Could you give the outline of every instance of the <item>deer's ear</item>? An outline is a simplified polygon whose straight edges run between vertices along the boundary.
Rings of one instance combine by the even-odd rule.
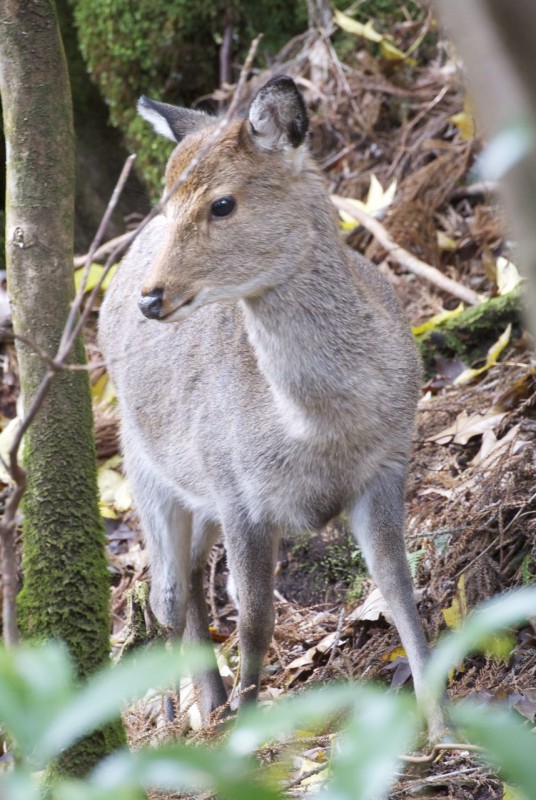
[[[254,141],[261,148],[270,150],[274,149],[297,148],[303,143],[308,129],[308,116],[303,98],[292,79],[286,76],[280,76],[271,80],[259,90],[251,105],[248,116]]]
[[[201,111],[191,110],[152,100],[145,96],[141,96],[137,105],[138,114],[151,123],[156,131],[166,137],[176,142],[180,142],[187,135],[198,131],[213,124],[214,120],[211,116]]]

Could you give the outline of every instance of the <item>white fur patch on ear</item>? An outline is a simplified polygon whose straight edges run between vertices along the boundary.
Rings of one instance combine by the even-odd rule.
[[[270,150],[279,147],[284,147],[289,145],[288,137],[280,129],[279,122],[276,117],[267,115],[264,108],[253,107],[250,112],[249,117],[252,126],[255,133],[257,143],[262,149]]]
[[[249,119],[254,140],[258,147],[267,150],[285,150],[291,148],[297,149],[304,142],[308,128],[308,122],[307,113],[303,98],[292,79],[287,76],[278,76],[270,81],[261,88],[255,97],[249,109]]]
[[[284,150],[284,158],[287,164],[296,176],[298,174],[303,170],[306,155],[308,152],[308,145],[305,143],[296,148],[287,146]]]
[[[151,123],[156,132],[175,142],[177,141],[176,137],[173,132],[167,120],[152,107],[146,104],[143,97],[137,102],[137,110],[141,117],[142,117]]]

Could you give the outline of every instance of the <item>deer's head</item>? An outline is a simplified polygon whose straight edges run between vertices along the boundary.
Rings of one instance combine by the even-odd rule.
[[[166,187],[168,191],[180,183],[163,211],[167,221],[166,233],[161,249],[147,276],[139,302],[140,310],[149,318],[168,321],[183,319],[202,305],[256,296],[283,280],[289,264],[300,259],[304,244],[300,221],[300,204],[307,201],[300,178],[312,168],[306,164],[304,141],[309,127],[304,102],[292,79],[281,75],[262,87],[251,104],[247,118],[230,122],[218,136],[213,137],[220,121],[202,112],[179,108],[142,97],[137,109],[157,130],[178,143],[166,167]],[[188,177],[181,183],[180,176],[190,167]]]

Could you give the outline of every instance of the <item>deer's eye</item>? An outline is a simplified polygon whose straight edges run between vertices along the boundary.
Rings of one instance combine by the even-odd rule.
[[[212,216],[218,218],[229,216],[236,208],[236,201],[234,197],[230,196],[226,196],[216,200],[212,203],[210,208]]]

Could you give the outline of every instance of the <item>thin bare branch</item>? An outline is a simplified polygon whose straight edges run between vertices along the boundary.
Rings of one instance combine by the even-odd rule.
[[[72,338],[70,334],[75,324],[75,320],[78,314],[82,304],[89,273],[95,252],[101,243],[110,220],[130,173],[136,155],[132,154],[126,160],[111,196],[105,212],[100,222],[99,226],[86,257],[86,261],[81,284],[72,304],[64,329],[58,350],[58,355],[61,358],[66,342]]]
[[[115,248],[129,237],[130,233],[126,232],[106,242],[98,247],[93,254],[92,261],[100,263],[104,260],[113,252]],[[86,265],[88,258],[88,254],[77,256],[73,259],[75,269],[78,269]]]

